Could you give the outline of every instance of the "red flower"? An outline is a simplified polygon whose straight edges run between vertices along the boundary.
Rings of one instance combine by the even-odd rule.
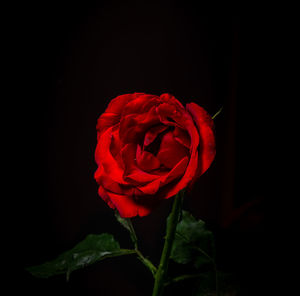
[[[213,121],[206,111],[195,103],[186,104],[186,109],[176,98],[169,94],[158,96],[141,93],[136,93],[118,96],[110,102],[106,110],[99,118],[97,124],[97,145],[95,153],[95,157],[98,167],[94,177],[99,185],[99,194],[106,203],[112,208],[117,209],[122,217],[144,216],[149,214],[160,201],[176,195],[179,191],[191,184],[208,169],[215,156],[215,140],[213,130]]]

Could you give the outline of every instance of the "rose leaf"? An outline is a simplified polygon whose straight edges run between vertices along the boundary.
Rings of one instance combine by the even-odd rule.
[[[171,253],[171,257],[176,263],[185,264],[192,262],[196,268],[200,268],[203,264],[209,264],[214,262],[214,241],[212,232],[206,229],[205,223],[201,220],[196,220],[188,211],[183,211],[181,221],[177,225],[175,237]]]
[[[62,274],[66,274],[67,280],[69,279],[70,273],[76,270],[87,266],[107,258],[125,255],[129,254],[133,254],[136,252],[133,250],[121,249],[118,242],[114,238],[111,234],[104,233],[102,234],[89,234],[84,240],[79,243],[73,248],[63,253],[53,260],[39,265],[33,266],[26,269],[33,275],[40,278],[48,278],[52,276]]]

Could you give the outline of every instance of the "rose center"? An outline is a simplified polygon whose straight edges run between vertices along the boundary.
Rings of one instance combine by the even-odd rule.
[[[156,156],[158,153],[160,149],[161,141],[162,137],[167,133],[174,130],[174,128],[175,127],[171,126],[164,131],[159,134],[158,135],[149,145],[143,147],[143,150],[151,153]]]

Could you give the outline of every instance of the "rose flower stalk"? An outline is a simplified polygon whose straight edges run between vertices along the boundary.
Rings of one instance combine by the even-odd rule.
[[[97,144],[95,156],[98,167],[94,177],[99,185],[99,194],[106,203],[112,208],[117,209],[121,217],[126,218],[137,216],[146,216],[163,200],[174,196],[181,190],[193,184],[197,178],[207,170],[215,156],[215,141],[213,129],[213,121],[209,114],[201,107],[194,103],[187,104],[186,108],[173,96],[169,94],[163,94],[159,96],[140,93],[120,95],[112,100],[105,111],[97,121]]]

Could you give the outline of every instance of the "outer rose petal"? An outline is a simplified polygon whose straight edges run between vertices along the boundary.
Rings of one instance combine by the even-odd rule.
[[[102,173],[105,174],[109,175],[112,179],[121,184],[126,184],[126,183],[123,178],[124,171],[112,155],[110,151],[110,147],[112,138],[112,127],[108,129],[103,133],[98,141],[96,148],[95,155],[95,159],[98,165],[102,166],[104,168],[103,169]]]
[[[102,133],[108,128],[116,124],[120,121],[120,117],[122,112],[124,108],[130,101],[134,100],[140,96],[144,94],[142,93],[137,93],[133,94],[129,94],[121,95],[117,97],[110,101],[110,102],[104,113],[98,119],[96,128],[98,132],[98,139]]]
[[[142,136],[143,136],[146,131],[151,127],[156,124],[159,123],[159,119],[157,115],[155,110],[155,106],[153,106],[148,112],[141,114],[133,114],[127,115],[122,117],[120,123],[120,129],[119,136],[120,134],[120,139],[125,143],[137,142],[137,139]]]
[[[160,97],[163,101],[176,106],[177,107],[184,109],[184,107],[174,96],[167,93],[163,94]]]
[[[100,136],[109,128],[115,125],[119,122],[120,117],[118,114],[112,113],[103,113],[99,118],[97,121],[97,125],[96,128],[98,132],[97,134],[97,138],[99,141]]]
[[[214,158],[216,153],[215,146],[215,139],[213,129],[214,131],[214,124],[212,119],[208,113],[201,107],[194,103],[189,103],[191,104],[187,104],[186,108],[192,116],[195,122],[199,132],[200,137],[199,158],[199,162],[197,172],[197,178],[201,175],[208,169],[212,162]]]
[[[98,193],[103,200],[108,204],[110,208],[115,209],[115,207],[113,203],[111,201],[108,195],[107,194],[105,189],[100,185],[98,191]]]
[[[131,196],[121,195],[117,194],[107,191],[106,194],[113,205],[119,212],[121,217],[126,218],[128,218],[133,217],[138,215],[141,216],[145,216],[149,214],[151,212],[152,208],[151,204],[149,205],[150,204],[146,202],[144,203],[140,203]]]
[[[178,124],[175,119],[175,117],[178,112],[175,106],[165,103],[163,103],[156,107],[156,111],[158,115],[161,122],[162,123],[165,125],[170,126],[178,126]]]
[[[136,98],[137,99],[132,100],[125,105],[122,111],[122,116],[124,116],[130,114],[139,114],[148,112],[149,110],[159,102],[159,98],[157,96],[151,95],[143,94]]]
[[[110,101],[110,102],[105,112],[106,113],[113,113],[121,115],[122,112],[124,108],[130,101],[134,100],[139,97],[145,94],[143,93],[135,93],[133,94],[126,94],[118,96]]]

